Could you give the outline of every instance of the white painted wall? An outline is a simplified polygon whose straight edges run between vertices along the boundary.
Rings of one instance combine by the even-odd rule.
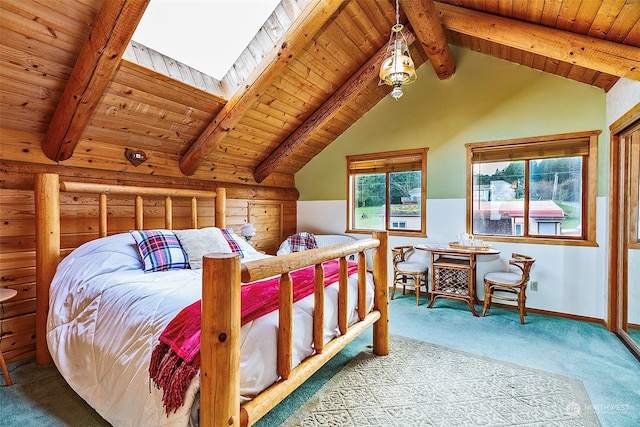
[[[619,80],[606,95],[606,121],[608,127],[633,107],[640,102],[640,81],[636,81],[624,78],[620,78]]]
[[[484,294],[483,275],[489,271],[506,269],[508,259],[513,251],[536,257],[536,261],[531,273],[531,280],[539,281],[539,291],[528,291],[527,307],[600,319],[606,318],[606,304],[607,286],[606,282],[607,254],[606,241],[607,217],[607,202],[605,198],[597,198],[597,234],[600,247],[583,247],[554,245],[493,243],[493,247],[501,251],[500,256],[484,256],[478,257],[476,282],[479,298],[483,299]],[[465,231],[465,199],[436,199],[427,201],[427,219],[428,239],[390,236],[389,247],[406,244],[447,243],[455,240],[458,233]],[[346,226],[346,201],[337,201],[298,201],[298,230],[324,234],[344,234]],[[428,252],[423,255],[428,260]],[[366,235],[355,235],[362,238]]]

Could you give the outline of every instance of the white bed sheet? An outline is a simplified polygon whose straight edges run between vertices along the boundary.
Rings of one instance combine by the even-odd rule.
[[[134,241],[128,232],[91,241],[77,249],[61,262],[51,285],[49,314],[47,328],[47,342],[56,366],[70,386],[113,426],[189,426],[192,405],[197,402],[199,376],[195,377],[188,388],[183,406],[167,416],[162,403],[162,392],[149,381],[148,368],[150,356],[159,336],[171,319],[183,308],[201,298],[201,270],[174,270],[144,274]],[[276,372],[276,357],[277,311],[243,325],[241,332],[241,400],[246,401],[278,379]],[[312,353],[312,325],[313,295],[298,302],[294,310],[294,366]],[[327,287],[325,302],[325,342],[337,335],[337,284]],[[349,324],[356,322],[357,280],[354,274],[349,281]],[[367,311],[373,308],[373,283],[368,274]],[[256,253],[242,260],[244,262],[268,256]]]

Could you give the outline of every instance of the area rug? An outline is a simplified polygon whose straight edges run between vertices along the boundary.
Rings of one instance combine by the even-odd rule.
[[[330,380],[310,399],[286,420],[283,426],[484,426],[596,426],[600,425],[581,381],[575,379],[499,361],[404,337],[392,336],[390,340],[390,354],[381,358],[370,351],[361,352]]]

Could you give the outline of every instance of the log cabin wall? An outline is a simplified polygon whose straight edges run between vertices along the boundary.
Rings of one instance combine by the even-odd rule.
[[[283,239],[296,231],[296,202],[298,195],[295,189],[162,177],[85,168],[72,168],[53,165],[11,161],[2,159],[0,163],[0,286],[16,289],[19,295],[4,303],[0,315],[1,348],[8,363],[35,356],[35,220],[33,178],[37,172],[58,172],[63,180],[116,183],[145,186],[210,190],[218,186],[227,188],[227,210],[226,225],[239,233],[242,224],[253,221],[258,231],[252,242],[257,249],[274,254]],[[94,195],[61,193],[61,206],[62,254],[66,254],[77,246],[98,236],[98,198]],[[122,196],[107,196],[109,234],[126,232],[134,227],[134,199]],[[164,198],[144,198],[144,228],[165,228]],[[175,198],[172,202],[174,214],[172,229],[190,228],[190,200]],[[214,201],[198,201],[198,227],[212,226],[214,222]]]

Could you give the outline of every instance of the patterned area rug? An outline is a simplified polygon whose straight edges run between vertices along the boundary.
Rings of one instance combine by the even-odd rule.
[[[361,352],[327,383],[308,401],[286,420],[283,426],[491,426],[600,426],[581,381],[571,378],[531,369],[450,349],[404,337],[391,336],[390,355],[383,357],[375,356],[369,351]]]

